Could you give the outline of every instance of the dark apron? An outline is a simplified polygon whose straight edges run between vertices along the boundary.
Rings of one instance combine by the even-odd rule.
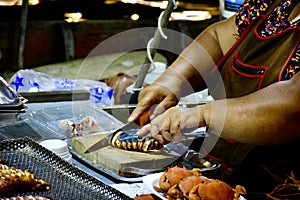
[[[300,27],[289,29],[279,34],[274,35],[270,37],[260,37],[258,33],[261,26],[267,17],[281,0],[275,0],[273,4],[269,6],[264,15],[259,16],[248,28],[236,43],[216,65],[222,76],[227,98],[233,98],[247,95],[271,84],[281,80],[283,72],[290,58],[295,53],[296,48],[299,44],[300,32]],[[299,149],[300,142],[298,146],[293,144],[271,147],[259,147],[251,145],[238,143],[224,139],[219,139],[211,152],[205,152],[205,143],[201,151],[210,157],[220,161],[222,163],[222,167],[215,171],[209,172],[203,172],[206,176],[223,180],[234,186],[238,184],[244,185],[249,193],[259,193],[270,192],[279,183],[274,176],[285,177],[292,171],[300,171],[300,165],[295,161],[300,160]],[[215,99],[219,98],[217,93],[211,92]],[[299,1],[294,1],[295,5]],[[300,172],[298,176],[300,180]]]

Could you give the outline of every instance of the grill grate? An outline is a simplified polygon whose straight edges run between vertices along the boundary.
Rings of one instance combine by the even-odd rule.
[[[0,193],[0,197],[4,197],[20,195],[37,195],[51,197],[55,200],[81,199],[122,200],[131,199],[131,198],[91,176],[78,168],[67,162],[34,141],[28,138],[24,138],[22,139],[4,140],[0,142],[0,157],[9,162],[9,166],[14,166],[20,169],[28,169],[37,175],[37,177],[42,179],[51,184],[51,188],[49,191],[41,192],[36,192],[14,193],[4,195]]]

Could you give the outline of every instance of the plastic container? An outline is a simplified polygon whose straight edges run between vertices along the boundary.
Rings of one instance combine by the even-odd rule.
[[[64,139],[73,137],[78,135],[70,134],[69,130],[62,126],[62,120],[66,120],[76,124],[78,124],[87,117],[91,117],[96,120],[98,127],[91,132],[88,128],[85,132],[80,133],[80,135],[84,135],[93,133],[98,132],[109,132],[115,130],[124,125],[125,124],[118,120],[112,115],[109,114],[94,104],[88,103],[82,103],[78,102],[78,103],[74,102],[71,106],[59,106],[46,108],[39,111],[34,114],[33,117],[35,121],[47,130],[54,134],[60,139]]]

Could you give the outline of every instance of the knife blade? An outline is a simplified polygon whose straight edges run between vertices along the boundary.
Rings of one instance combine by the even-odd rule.
[[[132,129],[136,129],[140,128],[140,126],[134,122],[129,122],[124,125],[116,130],[112,132],[104,138],[98,141],[90,147],[83,153],[85,154],[90,153],[96,151],[100,149],[108,146],[111,145],[111,140],[115,135],[117,133],[121,131],[127,131]]]

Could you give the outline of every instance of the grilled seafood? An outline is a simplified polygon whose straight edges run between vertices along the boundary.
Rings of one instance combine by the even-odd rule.
[[[135,151],[148,152],[154,150],[160,149],[162,148],[162,144],[161,144],[153,138],[147,136],[141,138],[136,135],[137,129],[131,129],[131,130],[124,132],[125,131],[120,131],[114,135],[114,136],[111,141],[111,144],[116,147],[122,149]]]
[[[210,179],[206,178],[207,180],[197,185],[192,188],[188,197],[189,200],[203,200],[201,199],[210,200],[216,200],[214,199],[223,200],[238,200],[240,195],[242,194],[246,194],[246,190],[243,186],[239,185],[237,185],[234,190],[232,187],[225,183],[219,180],[215,179]]]
[[[152,194],[140,194],[142,195],[138,195],[134,197],[134,200],[160,200],[162,199]]]
[[[8,167],[7,165],[1,164],[0,165],[0,193],[4,193],[16,191],[42,191],[49,190],[50,188],[50,184],[49,184],[43,180],[37,178],[35,174],[34,174],[28,170],[24,170],[18,169],[14,167]]]
[[[218,199],[219,200],[233,200],[234,194],[234,190],[227,184],[219,180],[211,179],[206,178],[206,180],[193,187],[190,192],[188,196],[189,200],[199,200],[203,199],[212,200]]]
[[[8,162],[7,161],[1,158],[0,159],[0,164],[6,164],[7,166]]]
[[[49,197],[35,196],[30,195],[28,196],[19,196],[13,197],[1,198],[0,200],[51,200],[53,199]]]
[[[161,189],[166,192],[167,191],[172,187],[175,185],[179,184],[180,181],[185,178],[192,175],[199,176],[201,175],[201,173],[200,169],[196,169],[190,170],[176,166],[174,166],[165,171],[161,177],[160,178],[159,185],[160,189]]]
[[[205,182],[207,178],[202,176],[196,176],[195,175],[187,177],[181,181],[178,185],[179,190],[182,192],[184,197],[188,198],[189,196],[189,194],[192,189],[195,185],[199,185],[201,183]]]
[[[177,166],[169,168],[167,171],[166,170],[160,178],[159,187],[154,187],[155,190],[163,193],[165,197],[169,200],[178,200],[182,199],[191,200],[237,200],[241,194],[246,194],[246,190],[243,186],[237,185],[234,190],[231,186],[220,180],[214,179],[210,179],[201,175],[201,170],[196,168],[191,170],[189,170]]]
[[[173,186],[168,190],[166,196],[170,199],[174,199],[172,198],[179,199],[188,198],[190,192],[194,186],[200,184],[200,183],[205,181],[206,178],[202,176],[191,175],[191,176],[186,177],[183,179],[177,184]]]
[[[98,131],[99,127],[97,121],[94,117],[90,116],[86,116],[78,123],[72,122],[71,120],[67,119],[61,120],[60,123],[61,128],[63,128],[64,129],[66,134],[72,137],[73,136],[80,136],[89,133],[93,133]]]

